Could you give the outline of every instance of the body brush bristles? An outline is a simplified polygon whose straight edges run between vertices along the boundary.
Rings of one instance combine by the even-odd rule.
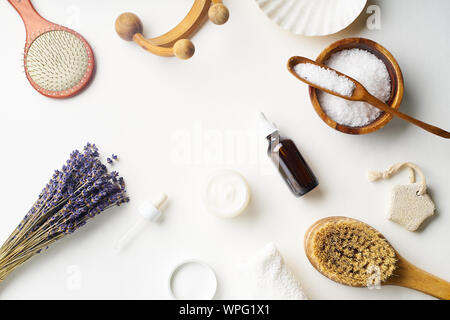
[[[369,286],[373,284],[372,280],[383,282],[390,278],[396,269],[396,265],[397,259],[395,250],[383,236],[380,232],[364,223],[354,219],[342,217],[332,217],[321,220],[310,229],[305,238],[305,244],[308,257],[313,266],[324,275],[333,280],[346,285],[353,286]]]
[[[108,172],[107,168],[99,159],[99,154],[95,145],[88,144],[82,152],[74,151],[61,170],[55,171],[52,178],[40,194],[38,199],[30,210],[0,249],[0,282],[4,280],[6,276],[26,261],[46,248],[51,244],[85,225],[87,221],[109,208],[120,205],[129,201],[126,194],[124,180],[115,172]]]

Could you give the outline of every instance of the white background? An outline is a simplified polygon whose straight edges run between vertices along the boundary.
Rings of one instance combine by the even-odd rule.
[[[133,11],[141,17],[148,37],[161,35],[183,18],[192,4],[191,0],[162,1],[124,0],[35,0],[35,7],[44,17],[77,30],[92,44],[97,60],[97,72],[91,86],[76,98],[62,101],[48,99],[35,92],[25,79],[20,60],[25,38],[23,22],[7,1],[0,1],[2,40],[0,66],[0,111],[1,183],[0,238],[5,240],[31,206],[55,169],[60,168],[73,149],[82,148],[87,141],[96,143],[104,155],[118,154],[121,161],[114,166],[126,179],[131,202],[126,206],[106,212],[72,236],[61,241],[17,270],[0,285],[0,298],[89,299],[169,299],[167,280],[171,269],[185,258],[198,258],[210,263],[217,271],[219,282],[218,299],[236,297],[232,271],[243,257],[250,255],[270,241],[275,242],[311,299],[429,299],[426,295],[405,288],[390,287],[374,290],[345,287],[323,277],[307,262],[302,241],[305,230],[318,219],[332,215],[343,215],[360,219],[380,230],[403,256],[418,266],[450,281],[450,253],[449,142],[396,119],[379,132],[364,136],[350,136],[332,130],[319,119],[309,101],[306,87],[288,74],[285,65],[291,55],[300,55],[315,58],[324,47],[341,38],[359,36],[373,39],[389,49],[400,63],[405,79],[406,90],[401,110],[420,119],[450,129],[450,94],[448,76],[450,72],[449,1],[368,1],[381,7],[381,31],[366,28],[367,13],[363,12],[353,25],[338,34],[322,37],[295,36],[279,28],[264,15],[253,0],[225,0],[232,17],[224,27],[207,23],[193,38],[197,51],[190,61],[158,57],[118,38],[114,30],[114,20],[123,11]],[[419,165],[427,175],[430,192],[439,210],[421,232],[410,232],[386,219],[391,186],[409,181],[405,171],[390,181],[369,184],[365,175],[368,169],[384,170],[398,161],[410,161]],[[257,135],[257,113],[264,111],[299,147],[320,181],[320,188],[303,198],[293,197],[266,157],[263,138]],[[251,206],[241,217],[231,220],[221,220],[209,215],[201,203],[201,189],[206,176],[220,167],[239,170],[249,181],[253,195]],[[122,255],[114,254],[113,243],[135,221],[138,205],[160,191],[168,192],[171,201],[162,224],[149,226]]]

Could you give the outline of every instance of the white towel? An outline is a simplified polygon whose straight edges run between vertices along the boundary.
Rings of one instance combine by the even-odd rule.
[[[240,267],[238,286],[240,287],[238,294],[240,299],[261,300],[306,300],[307,298],[303,291],[301,286],[292,273],[285,264],[282,256],[276,247],[274,243],[270,243],[265,247],[259,251]]]

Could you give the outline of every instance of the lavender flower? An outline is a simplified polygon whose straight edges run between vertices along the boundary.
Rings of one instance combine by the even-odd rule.
[[[94,217],[110,207],[122,205],[130,200],[126,194],[124,179],[116,172],[109,172],[104,164],[100,161],[97,147],[93,144],[88,143],[81,152],[77,150],[72,152],[69,158],[60,170],[55,171],[50,181],[41,192],[36,202],[18,226],[0,249],[0,282],[17,267],[36,254],[47,248],[50,244],[75,231],[86,224],[88,220]],[[113,155],[113,159],[118,157]]]
[[[113,161],[117,161],[118,160],[118,156],[114,154],[112,154],[110,159],[109,156],[107,159],[107,163],[111,165],[115,162]]]

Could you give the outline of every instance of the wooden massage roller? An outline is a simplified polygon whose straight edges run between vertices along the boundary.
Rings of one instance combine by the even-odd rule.
[[[229,12],[226,6],[222,2],[222,0],[195,0],[194,4],[187,15],[178,25],[168,32],[158,37],[147,39],[143,36],[143,25],[139,18],[133,13],[124,13],[119,16],[115,23],[115,27],[116,31],[121,38],[127,41],[134,41],[146,50],[154,54],[165,57],[175,56],[183,60],[191,58],[195,51],[195,47],[188,37],[198,30],[204,22],[207,14],[212,22],[218,25],[226,23],[229,17]]]

